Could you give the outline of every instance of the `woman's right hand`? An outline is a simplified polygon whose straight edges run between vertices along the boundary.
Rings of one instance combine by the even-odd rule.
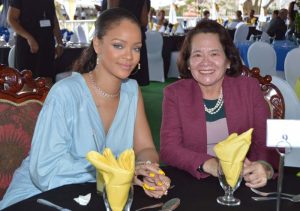
[[[137,164],[135,170],[134,184],[141,186],[144,190],[147,195],[151,197],[157,198],[161,198],[163,195],[167,195],[167,191],[170,186],[171,181],[159,167],[158,163],[153,163],[143,162]]]

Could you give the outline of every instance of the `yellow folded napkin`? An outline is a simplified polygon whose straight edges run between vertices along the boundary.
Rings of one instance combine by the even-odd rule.
[[[216,155],[220,161],[222,169],[226,178],[227,183],[232,187],[236,187],[235,186],[239,178],[243,166],[243,162],[250,146],[251,142],[251,137],[253,129],[254,128],[252,128],[247,131],[239,135],[236,133],[231,134],[229,137],[215,145],[214,150]]]
[[[127,201],[128,195],[134,174],[135,166],[135,157],[134,152],[131,148],[122,152],[117,160],[110,149],[106,148],[103,152],[103,155],[95,151],[92,151],[87,154],[87,160],[92,163],[98,171],[102,173],[104,179],[107,196],[110,206],[113,211],[122,211]]]

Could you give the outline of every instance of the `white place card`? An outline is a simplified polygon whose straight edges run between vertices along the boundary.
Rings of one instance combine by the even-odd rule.
[[[286,120],[272,119],[268,119],[267,122],[267,146],[270,147],[280,147],[285,148],[283,147],[292,148],[300,148],[300,120]]]

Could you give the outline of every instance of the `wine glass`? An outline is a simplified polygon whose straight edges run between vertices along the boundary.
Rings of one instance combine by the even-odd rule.
[[[122,211],[130,211],[131,207],[133,201],[134,189],[133,185],[131,185],[128,191],[128,196],[126,202]],[[107,193],[105,184],[104,183],[103,192],[103,198],[106,209],[106,211],[113,211],[112,207],[109,202],[108,197],[108,193]],[[116,201],[118,205],[120,204],[120,200],[122,200],[122,194],[114,200],[115,203]],[[116,197],[115,195],[114,197]]]
[[[234,191],[239,187],[242,180],[242,170],[241,172],[238,180],[235,186],[233,187],[230,186],[227,181],[220,162],[219,160],[218,169],[218,176],[219,182],[221,186],[225,192],[225,194],[224,196],[220,196],[217,198],[217,202],[223,205],[232,206],[236,206],[240,205],[241,201],[233,196]]]

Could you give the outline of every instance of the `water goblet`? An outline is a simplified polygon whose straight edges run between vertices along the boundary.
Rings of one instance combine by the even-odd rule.
[[[133,200],[134,188],[132,184],[129,189],[128,196],[127,200],[124,206],[123,211],[130,211]],[[104,183],[103,192],[103,198],[106,209],[106,211],[113,211],[109,202],[107,193],[105,184]]]
[[[242,170],[241,172],[238,180],[235,186],[233,187],[230,186],[227,181],[224,173],[220,162],[219,161],[218,168],[218,176],[219,182],[221,186],[225,192],[225,194],[224,196],[220,196],[217,198],[217,202],[220,204],[230,206],[236,206],[240,205],[241,201],[233,196],[234,191],[239,187],[242,180]]]
[[[102,173],[100,171],[96,171],[96,186],[97,194],[101,196],[102,196],[104,187],[104,179]]]

